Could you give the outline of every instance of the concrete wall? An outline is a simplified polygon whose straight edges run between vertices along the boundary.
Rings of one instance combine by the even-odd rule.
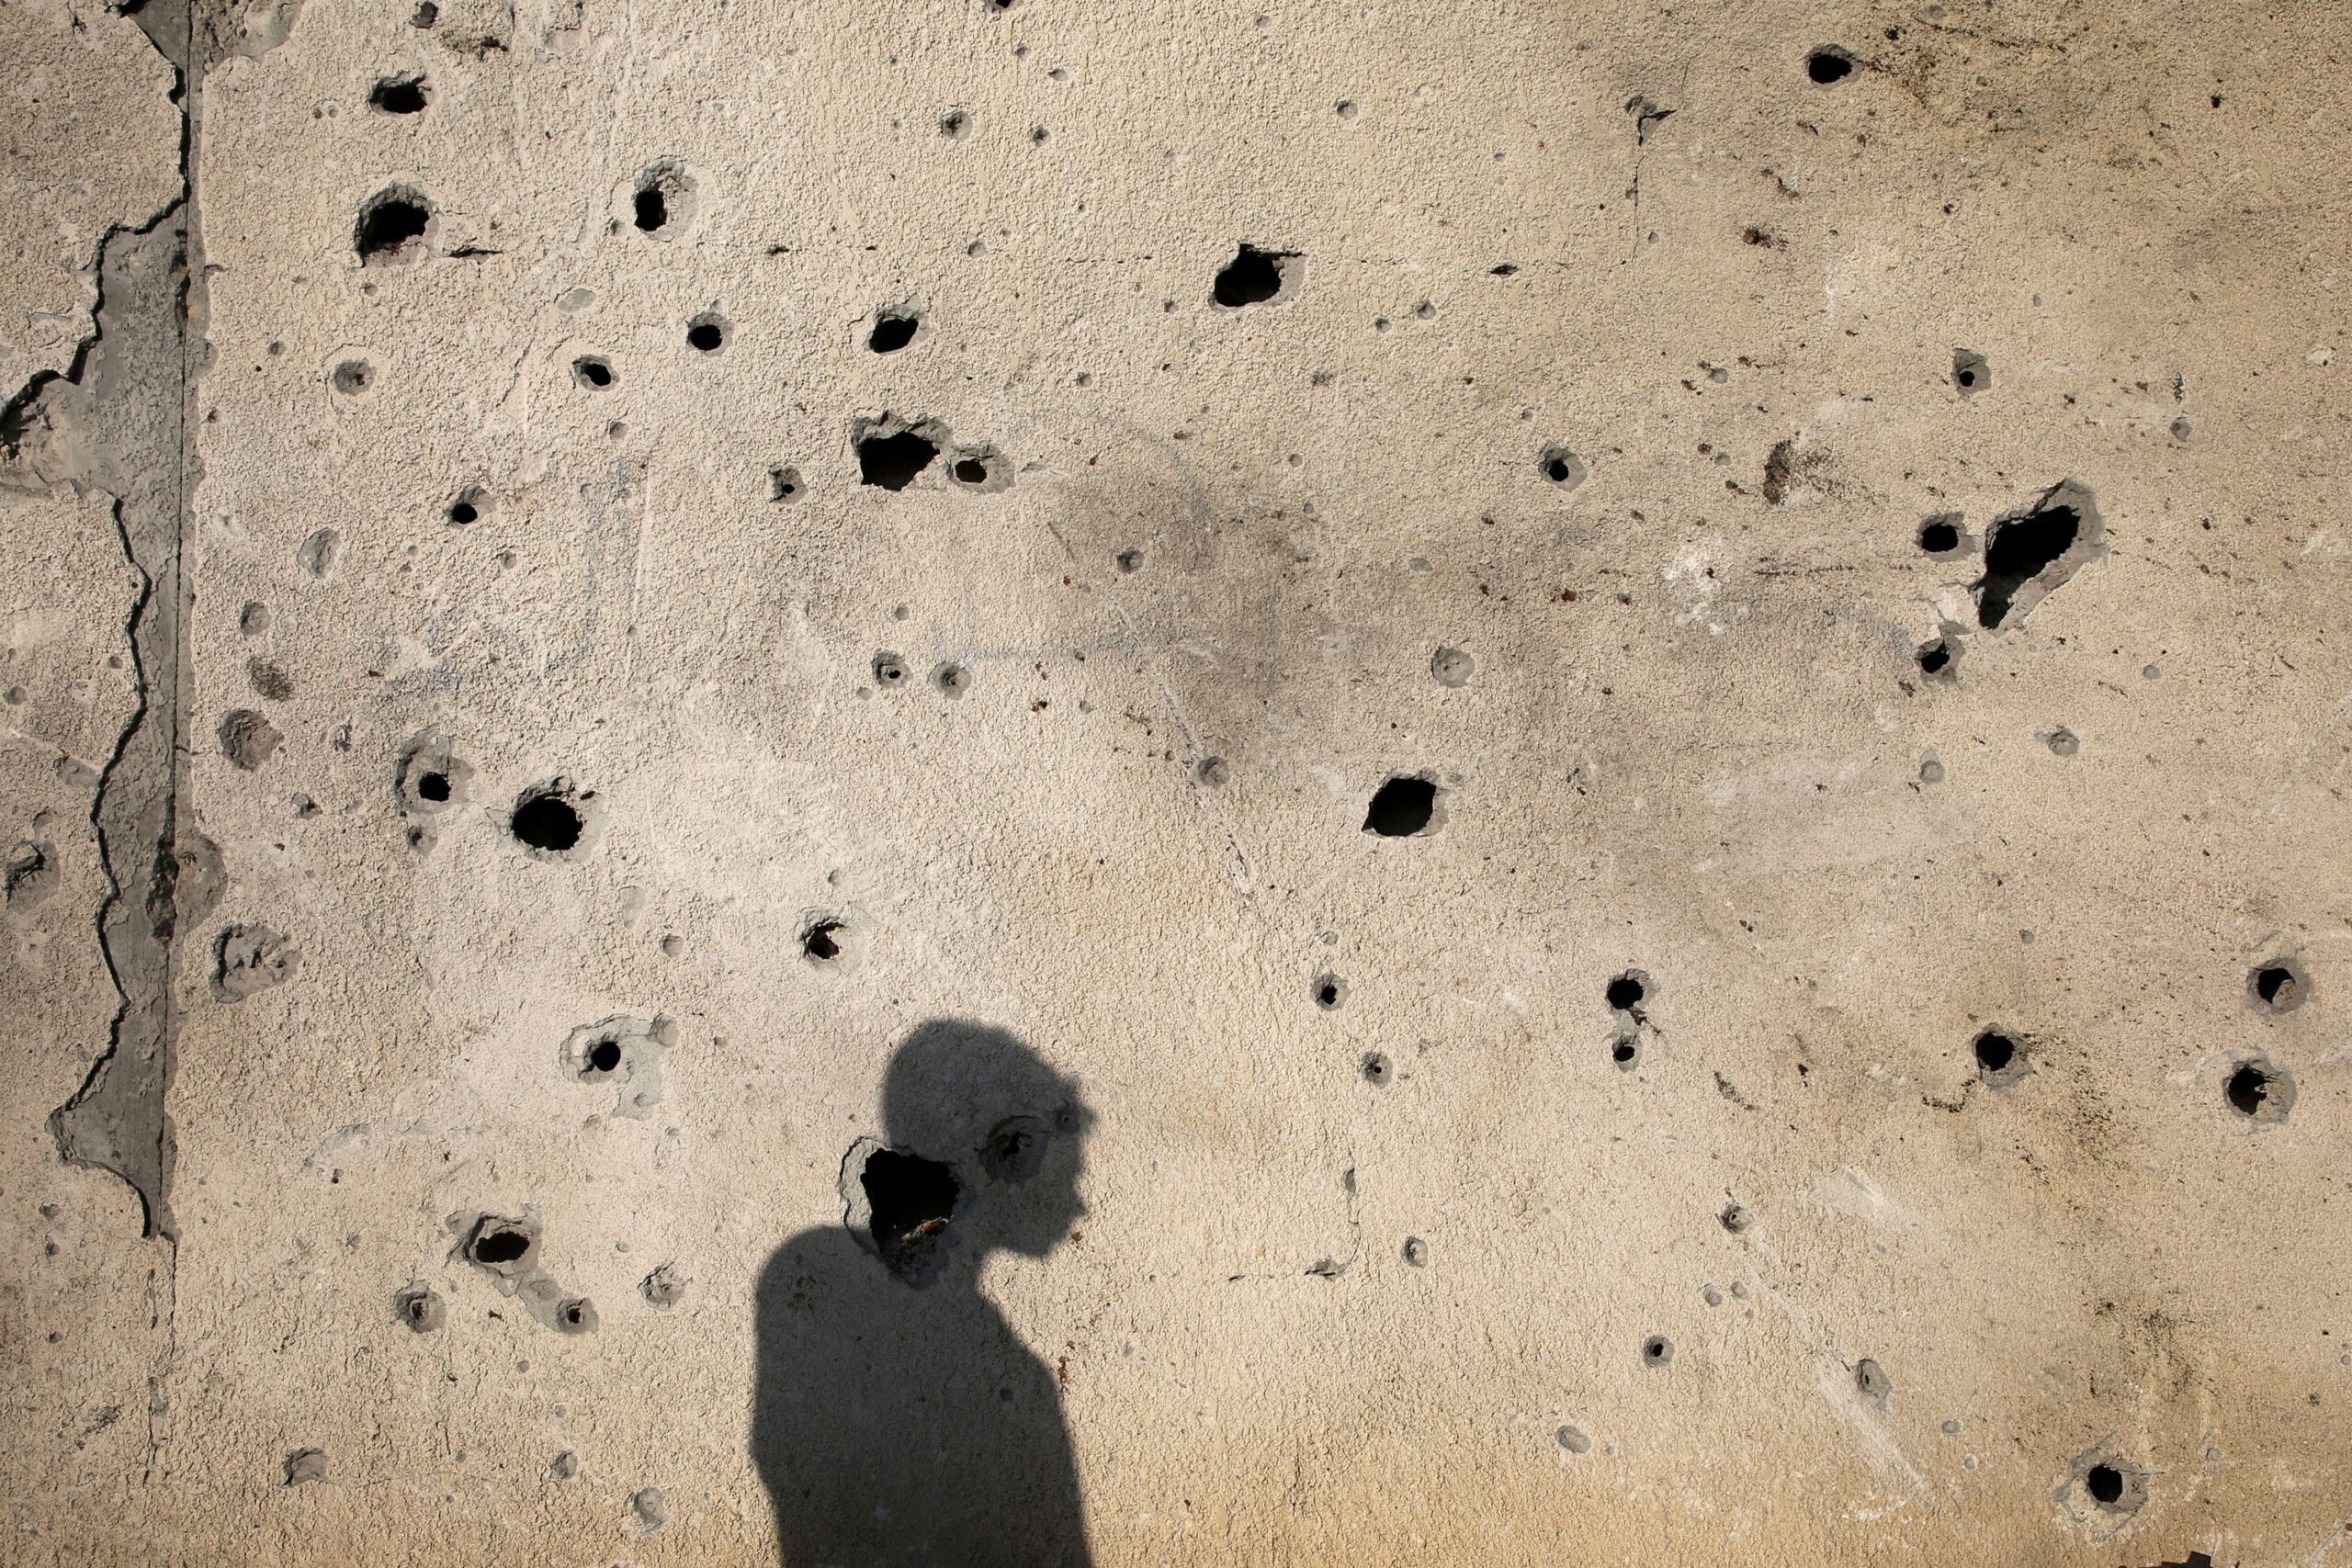
[[[2346,1463],[2352,708],[2345,672],[2343,11],[2145,4],[1695,7],[559,0],[9,1],[0,269],[0,817],[16,1092],[0,1132],[1,1560],[31,1563],[2154,1563],[2348,1564]]]

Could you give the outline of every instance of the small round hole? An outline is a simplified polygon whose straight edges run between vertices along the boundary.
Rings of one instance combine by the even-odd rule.
[[[1388,1081],[1392,1072],[1392,1066],[1389,1057],[1378,1052],[1367,1052],[1362,1058],[1360,1066],[1363,1077],[1370,1083],[1375,1086],[1383,1086]]]
[[[2114,1465],[2100,1463],[2090,1467],[2085,1477],[2086,1489],[2094,1500],[2103,1506],[2113,1505],[2120,1499],[2124,1489],[2124,1477]]]
[[[1727,1203],[1719,1213],[1718,1219],[1724,1229],[1734,1235],[1742,1234],[1751,1227],[1754,1222],[1752,1213],[1736,1201]]]
[[[1937,675],[1951,668],[1953,657],[1952,649],[1946,638],[1937,637],[1920,645],[1916,653],[1917,662],[1922,672],[1928,675]]]
[[[2008,1035],[1997,1029],[1986,1029],[1976,1037],[1973,1043],[1973,1053],[1981,1072],[1989,1077],[2008,1071],[2017,1061],[2019,1054],[2017,1043]]]
[[[2270,964],[2254,969],[2249,976],[2249,988],[2255,998],[2265,1007],[2277,1011],[2286,1011],[2297,1006],[2302,999],[2302,985],[2301,977],[2294,968],[2285,964]]]
[[[560,792],[549,789],[528,793],[515,807],[510,818],[510,829],[516,840],[530,849],[560,855],[578,846],[585,827],[578,807]]]
[[[2272,1083],[2271,1075],[2256,1064],[2248,1063],[2235,1068],[2225,1082],[2225,1096],[2229,1103],[2242,1114],[2251,1117],[2263,1113]]]
[[[1611,1059],[1621,1070],[1631,1071],[1636,1065],[1639,1055],[1639,1045],[1634,1039],[1619,1038],[1611,1043]]]
[[[422,195],[404,186],[394,186],[379,192],[363,205],[354,229],[353,248],[364,265],[413,258],[420,250],[422,238],[427,233],[433,214],[431,205]]]
[[[1805,69],[1809,81],[1819,85],[1830,85],[1844,80],[1852,73],[1855,63],[1853,58],[1844,51],[1834,46],[1822,46],[1809,52],[1805,59]]]
[[[686,339],[691,347],[703,354],[716,353],[727,343],[729,335],[728,323],[717,314],[706,313],[694,319],[687,329]]]
[[[909,670],[903,660],[893,652],[878,652],[872,661],[871,671],[877,683],[887,689],[903,686],[909,677]]]
[[[913,341],[920,324],[920,317],[913,312],[886,311],[878,312],[869,334],[868,346],[874,353],[887,355],[903,350]]]
[[[1311,988],[1311,995],[1317,1006],[1325,1010],[1334,1010],[1341,1005],[1346,994],[1345,983],[1336,976],[1326,974],[1317,977]]]
[[[447,513],[448,521],[456,525],[467,525],[478,521],[479,511],[472,502],[461,498],[451,504]]]
[[[1608,1005],[1612,1010],[1630,1012],[1638,1009],[1646,998],[1646,988],[1644,978],[1637,971],[1629,971],[1611,979],[1607,986],[1604,995]]]
[[[1588,475],[1587,465],[1568,448],[1555,446],[1545,450],[1539,457],[1539,469],[1546,480],[1564,489],[1573,489],[1581,484]]]
[[[435,771],[424,773],[417,779],[416,793],[421,799],[445,804],[451,798],[452,790],[450,779],[446,773]]]
[[[1642,1341],[1641,1355],[1644,1365],[1655,1368],[1662,1368],[1670,1362],[1674,1354],[1674,1347],[1671,1340],[1662,1336],[1652,1336]]]
[[[607,1037],[595,1042],[585,1054],[584,1062],[586,1074],[607,1075],[616,1070],[620,1065],[622,1057],[622,1048],[618,1039]]]
[[[343,361],[336,366],[332,376],[333,384],[337,391],[347,396],[356,396],[367,391],[373,385],[374,374],[371,366],[367,361],[355,359]]]
[[[601,356],[593,355],[577,357],[572,364],[572,371],[576,383],[588,389],[600,390],[607,389],[614,384],[616,377],[609,361]]]
[[[1958,516],[1938,515],[1925,520],[1920,526],[1917,536],[1918,547],[1928,554],[1944,554],[1958,550],[1962,541]]]
[[[977,486],[985,483],[989,477],[989,471],[984,462],[975,457],[965,457],[955,463],[952,469],[953,477],[961,483]]]

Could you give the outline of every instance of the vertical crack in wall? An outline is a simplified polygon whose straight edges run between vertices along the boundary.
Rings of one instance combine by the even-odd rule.
[[[0,412],[0,436],[11,478],[97,491],[111,496],[118,536],[138,586],[124,630],[136,692],[134,707],[101,774],[91,813],[108,889],[96,915],[96,937],[119,1000],[106,1045],[75,1094],[51,1112],[49,1124],[62,1159],[119,1175],[141,1197],[143,1235],[175,1236],[168,1199],[175,1147],[166,1102],[174,1061],[172,945],[177,921],[177,823],[184,757],[180,740],[185,662],[181,551],[188,477],[187,402],[192,388],[191,334],[194,134],[187,0],[157,0],[137,14],[141,27],[178,73],[180,192],[163,210],[139,228],[111,227],[99,244],[92,333],[66,375],[37,378]]]

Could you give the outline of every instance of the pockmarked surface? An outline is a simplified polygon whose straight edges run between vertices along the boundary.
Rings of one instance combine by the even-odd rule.
[[[1489,1563],[2352,1564],[2346,1148],[2352,1145],[2352,682],[2346,671],[2346,13],[2209,5],[1253,7],[942,0],[889,7],[715,0],[29,0],[4,7],[0,231],[0,983],[21,1071],[0,1135],[1,1558],[30,1563]]]

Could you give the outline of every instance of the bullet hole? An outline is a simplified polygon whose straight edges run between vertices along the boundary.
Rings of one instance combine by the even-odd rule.
[[[1857,1389],[1864,1397],[1883,1407],[1891,1392],[1891,1381],[1881,1366],[1872,1359],[1865,1358],[1856,1363],[1853,1370]]]
[[[438,19],[439,6],[432,0],[422,0],[411,16],[411,27],[420,29],[431,28]]]
[[[374,370],[368,361],[360,359],[349,359],[338,363],[332,371],[331,380],[335,391],[346,396],[358,396],[368,391],[374,384]]]
[[[2111,1506],[2120,1499],[2124,1487],[2123,1475],[2112,1465],[2101,1463],[2091,1467],[2085,1476],[2085,1488],[2094,1500],[2103,1506]]]
[[[1955,513],[1934,514],[1923,521],[1917,535],[1919,549],[1931,555],[1950,554],[1959,549],[1962,541],[1962,514]]]
[[[1997,1027],[1987,1027],[1975,1036],[1972,1047],[1980,1077],[1988,1084],[1997,1087],[2007,1086],[2024,1076],[2028,1066],[2026,1050],[2018,1039]]]
[[[1379,1052],[1367,1052],[1362,1057],[1360,1066],[1362,1074],[1365,1080],[1375,1087],[1385,1086],[1390,1079],[1393,1069],[1390,1058]]]
[[[1212,297],[1218,306],[1235,310],[1251,304],[1279,301],[1295,289],[1298,254],[1267,250],[1241,242],[1234,258],[1215,276]]]
[[[1342,979],[1333,975],[1327,973],[1317,976],[1312,984],[1310,993],[1315,1004],[1323,1010],[1336,1010],[1345,999],[1347,987]]]
[[[897,353],[908,347],[915,338],[921,323],[920,312],[892,309],[877,311],[866,344],[872,352],[881,355]]]
[[[282,744],[283,737],[262,715],[254,710],[239,708],[229,711],[220,720],[215,731],[221,753],[239,770],[250,773],[261,768]]]
[[[1610,1048],[1611,1060],[1621,1071],[1631,1072],[1639,1065],[1640,1046],[1636,1039],[1627,1036],[1619,1036],[1611,1041]]]
[[[1114,564],[1121,574],[1131,574],[1139,569],[1144,558],[1141,549],[1130,547],[1118,552],[1114,558]]]
[[[567,780],[559,779],[526,789],[518,798],[510,814],[509,828],[514,839],[536,855],[551,858],[564,855],[580,846],[588,825],[582,807],[594,797],[592,792],[576,792]]]
[[[1409,1267],[1422,1268],[1427,1266],[1429,1256],[1428,1244],[1420,1238],[1408,1236],[1403,1244],[1402,1254],[1404,1260]]]
[[[478,1219],[464,1243],[463,1253],[470,1263],[510,1280],[519,1276],[537,1246],[536,1225],[526,1220],[483,1215]]]
[[[1440,685],[1449,688],[1459,688],[1467,684],[1475,671],[1475,660],[1465,650],[1442,646],[1435,650],[1430,660],[1430,673]]]
[[[446,1316],[444,1303],[431,1289],[421,1284],[413,1283],[395,1293],[392,1303],[395,1317],[413,1333],[424,1334],[437,1330],[443,1325]]]
[[[2273,1012],[2285,1012],[2300,1006],[2304,998],[2306,986],[2296,964],[2290,959],[2279,959],[2253,969],[2248,976],[2249,994],[2262,1007]]]
[[[413,738],[403,751],[395,770],[395,789],[410,812],[435,813],[461,797],[473,773],[470,766],[453,755],[446,736],[429,729]]]
[[[2001,626],[2023,599],[2029,604],[2061,585],[2084,560],[2096,552],[2100,539],[2100,520],[2090,491],[2069,479],[2054,486],[2027,510],[1993,521],[1984,533],[1984,573],[1979,581],[1979,623],[1987,629]]]
[[[1590,1438],[1580,1429],[1571,1425],[1560,1427],[1555,1433],[1555,1440],[1562,1449],[1572,1454],[1583,1454],[1589,1452],[1592,1445]]]
[[[795,467],[772,468],[768,470],[769,498],[772,502],[787,502],[797,500],[804,493],[805,488],[801,476]]]
[[[969,686],[970,672],[962,665],[950,662],[942,664],[933,672],[932,682],[944,696],[959,699]]]
[[[2069,728],[2059,727],[2047,733],[2043,739],[2050,750],[2059,757],[2072,757],[2078,753],[2080,747],[2079,739]]]
[[[2237,1063],[2224,1080],[2224,1100],[2235,1112],[2253,1120],[2267,1122],[2284,1121],[2293,1103],[2296,1092],[2290,1077],[2266,1059],[2255,1058]]]
[[[260,636],[267,632],[272,625],[272,615],[267,605],[258,601],[247,601],[240,612],[238,626],[241,632],[247,637]]]
[[[1640,970],[1628,970],[1611,979],[1605,988],[1604,997],[1608,1006],[1613,1010],[1631,1015],[1638,1023],[1643,1018],[1643,1006],[1649,994],[1648,977]]]
[[[5,886],[6,903],[9,908],[31,908],[45,900],[53,892],[59,881],[58,871],[44,847],[26,840],[10,848],[0,874],[0,886]]]
[[[1726,1232],[1736,1235],[1743,1234],[1753,1226],[1754,1221],[1752,1212],[1736,1201],[1730,1201],[1718,1213],[1719,1223]]]
[[[1565,490],[1573,490],[1581,484],[1588,476],[1588,467],[1575,453],[1564,446],[1555,446],[1544,449],[1538,460],[1539,470],[1546,480]]]
[[[1949,638],[1939,637],[1919,645],[1915,657],[1918,667],[1924,675],[1938,676],[1945,673],[1953,667],[1955,644]]]
[[[589,389],[599,390],[609,389],[617,378],[609,361],[602,355],[583,355],[574,359],[571,366],[572,376],[576,384]]]
[[[651,1305],[658,1309],[666,1310],[674,1306],[683,1298],[689,1281],[669,1262],[657,1267],[643,1278],[639,1286],[640,1294]]]
[[[631,201],[631,220],[638,231],[656,240],[670,241],[684,229],[691,216],[695,183],[681,165],[668,160],[651,165],[639,175]]]
[[[1670,1363],[1674,1354],[1674,1346],[1671,1340],[1662,1336],[1652,1336],[1642,1341],[1641,1359],[1645,1367],[1662,1368]]]
[[[1419,836],[1431,830],[1438,820],[1436,807],[1438,790],[1433,781],[1416,775],[1392,776],[1380,786],[1371,799],[1363,829],[1382,837]]]
[[[1849,77],[1855,67],[1854,58],[1843,49],[1833,45],[1816,47],[1805,56],[1804,65],[1807,77],[1815,85],[1826,86],[1834,85]]]
[[[225,927],[214,940],[210,990],[217,1000],[232,1004],[287,981],[298,971],[302,956],[282,934],[263,925],[240,923]]]
[[[1202,786],[1211,788],[1221,787],[1230,780],[1229,766],[1222,758],[1212,756],[1202,759],[1193,769],[1194,778]]]
[[[568,1079],[587,1085],[616,1084],[622,1086],[613,1114],[642,1121],[662,1098],[660,1061],[665,1048],[675,1042],[676,1031],[673,1021],[658,1015],[650,1020],[624,1015],[614,1015],[571,1031],[557,1053],[560,1066]]]
[[[339,552],[339,536],[334,528],[319,528],[307,536],[297,553],[298,561],[304,570],[315,579],[324,579],[334,570]]]
[[[447,522],[455,526],[469,526],[481,520],[489,507],[488,492],[480,487],[467,487],[452,500],[446,513]]]
[[[870,1213],[869,1233],[885,1264],[894,1275],[910,1283],[924,1283],[945,1250],[948,1227],[960,1195],[960,1187],[948,1165],[914,1155],[879,1147],[867,1156],[858,1179]]]
[[[1005,1119],[991,1129],[979,1148],[979,1160],[984,1173],[994,1182],[1017,1186],[1034,1179],[1043,1168],[1048,1131],[1045,1123],[1033,1116],[1016,1115]]]
[[[420,254],[433,215],[431,205],[424,196],[410,187],[395,185],[379,191],[362,205],[355,225],[353,246],[363,265],[411,261]]]
[[[383,113],[403,116],[419,113],[426,107],[429,100],[424,78],[421,75],[380,78],[373,85],[368,97],[369,106]]]
[[[594,1332],[598,1326],[598,1318],[592,1303],[585,1298],[571,1298],[559,1303],[553,1314],[554,1325],[560,1333],[570,1335],[582,1335]]]
[[[714,312],[704,312],[694,318],[687,328],[686,342],[697,352],[707,355],[716,353],[729,342],[731,335],[731,324],[723,317]]]
[[[578,1474],[579,1463],[575,1450],[565,1450],[558,1453],[549,1463],[548,1473],[552,1479],[561,1482],[572,1479]]]
[[[971,118],[967,112],[960,108],[948,110],[938,121],[941,133],[951,140],[960,140],[967,135],[971,128]]]
[[[635,1493],[630,1499],[631,1509],[638,1518],[643,1533],[650,1533],[661,1529],[668,1517],[665,1497],[661,1489],[648,1486]]]
[[[893,491],[902,491],[934,460],[940,449],[937,441],[907,427],[889,428],[887,419],[882,426],[854,438],[862,483]]]
[[[841,956],[846,928],[844,922],[831,919],[821,919],[803,929],[800,938],[801,951],[808,961],[820,964],[832,962]]]
[[[1955,348],[1952,358],[1952,378],[1962,394],[1971,394],[1991,388],[1992,379],[1989,364],[1983,355],[1969,350]]]
[[[288,1452],[283,1461],[283,1484],[289,1487],[311,1483],[327,1481],[327,1458],[322,1450],[315,1448],[305,1448]]]
[[[989,471],[984,459],[977,457],[967,457],[957,460],[951,468],[951,476],[960,484],[976,487],[985,484],[989,476]]]
[[[910,677],[909,668],[900,657],[894,652],[883,651],[876,654],[871,663],[871,672],[877,684],[885,690],[897,689],[904,686]]]

